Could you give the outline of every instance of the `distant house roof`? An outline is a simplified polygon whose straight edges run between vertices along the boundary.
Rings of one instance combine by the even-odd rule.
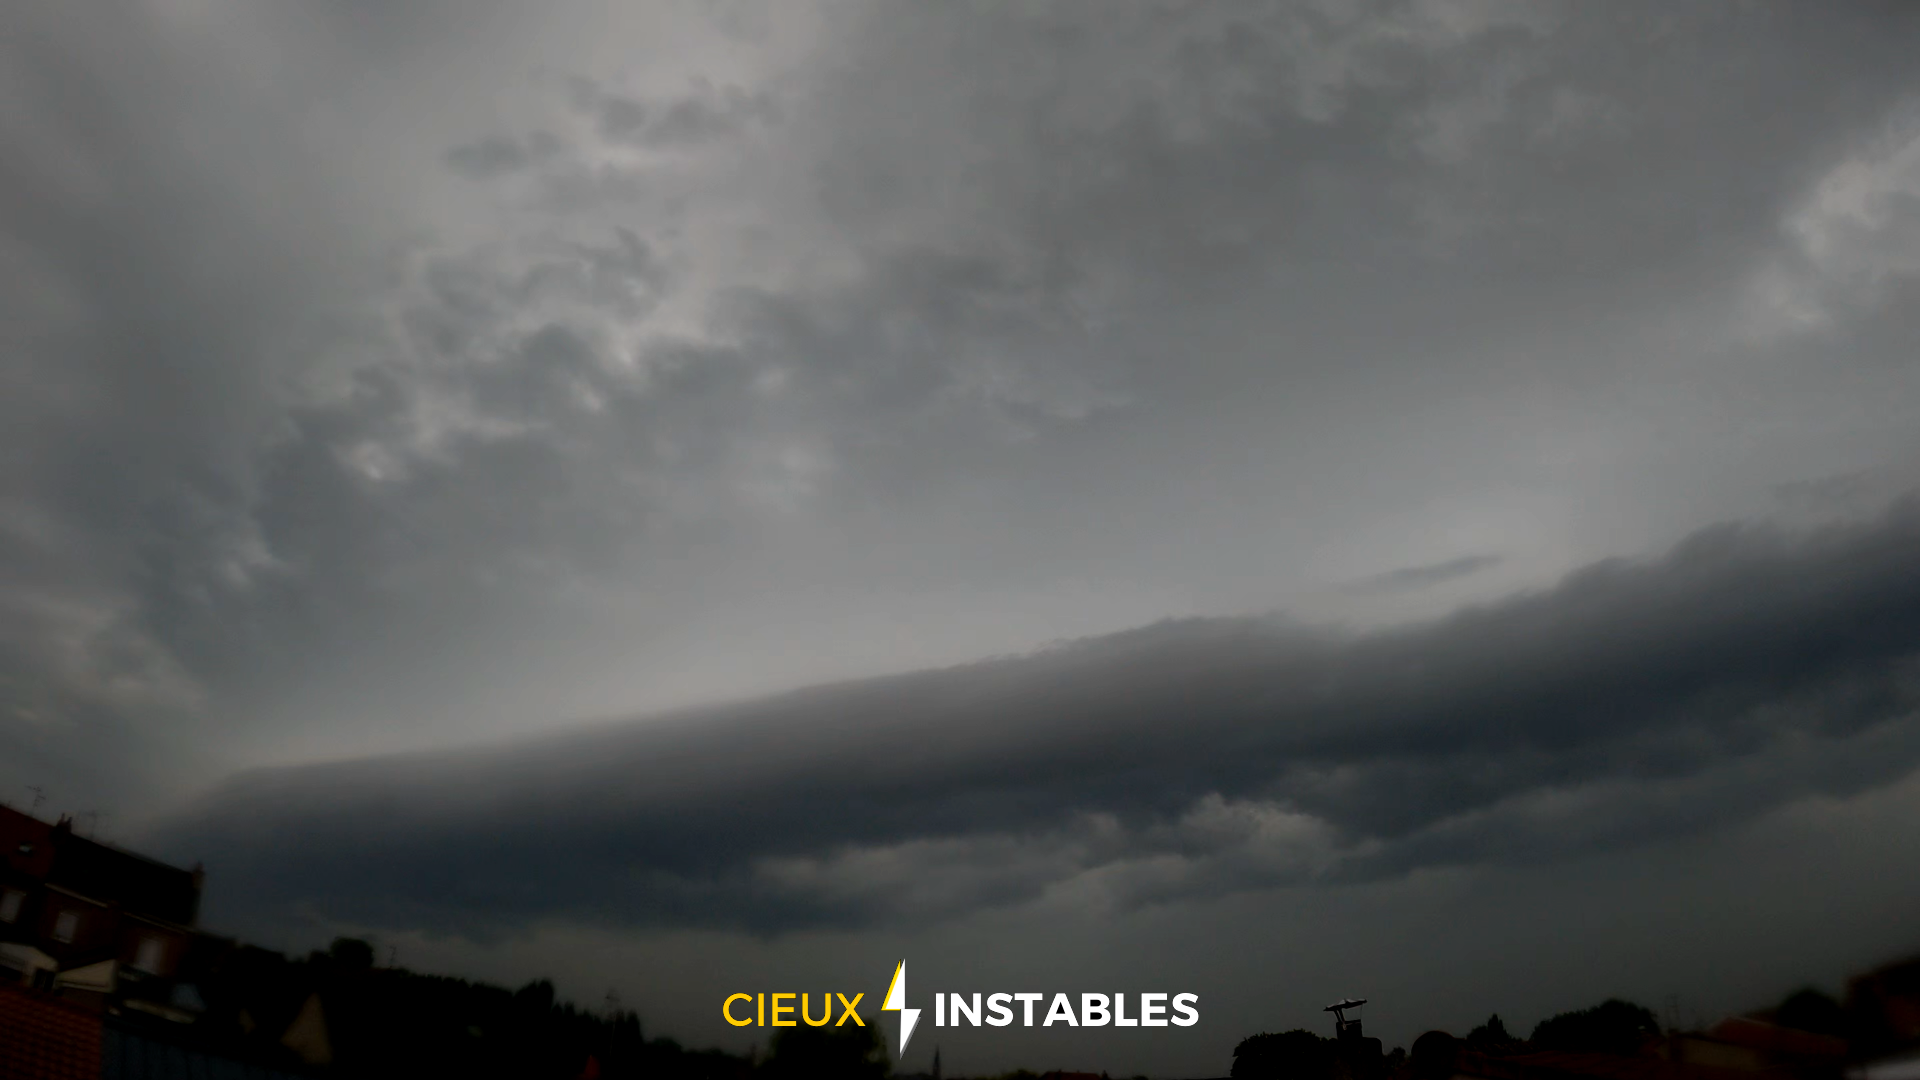
[[[1849,1047],[1844,1039],[1785,1027],[1750,1017],[1737,1016],[1722,1020],[1705,1033],[1706,1037],[1716,1041],[1747,1047],[1771,1054],[1792,1057],[1844,1057]]]
[[[0,806],[0,876],[27,877],[96,901],[117,906],[130,913],[176,924],[191,925],[196,918],[201,885],[197,871],[178,868],[74,833],[66,818],[52,825],[10,807]]]
[[[1597,1080],[1752,1080],[1754,1073],[1744,1070],[1670,1062],[1655,1058],[1595,1053],[1580,1053],[1551,1051],[1502,1056],[1462,1050],[1453,1073],[1493,1080],[1571,1080],[1576,1077]]]
[[[101,1075],[103,1030],[100,1016],[83,1007],[20,988],[0,985],[0,1075],[12,1080],[94,1080]]]
[[[189,926],[196,919],[200,886],[193,871],[180,869],[86,838],[67,834],[56,838],[52,862],[45,879],[48,883],[99,901],[114,904],[128,912]]]
[[[35,878],[43,878],[51,864],[53,847],[51,843],[52,825],[9,807],[0,804],[0,866],[15,873]]]

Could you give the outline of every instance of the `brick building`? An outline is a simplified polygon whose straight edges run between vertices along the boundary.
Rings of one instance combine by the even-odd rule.
[[[67,817],[51,823],[0,805],[0,980],[38,989],[85,1004],[116,1006],[183,1018],[199,1008],[191,970],[201,938],[195,929],[203,878],[200,870],[173,867],[75,833]]]

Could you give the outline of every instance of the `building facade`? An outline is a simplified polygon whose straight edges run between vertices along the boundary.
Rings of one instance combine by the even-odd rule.
[[[133,1009],[185,1019],[199,1007],[190,972],[202,938],[195,929],[203,880],[200,870],[173,867],[76,833],[68,817],[49,823],[11,807],[0,806],[0,980],[38,989],[87,1004]]]

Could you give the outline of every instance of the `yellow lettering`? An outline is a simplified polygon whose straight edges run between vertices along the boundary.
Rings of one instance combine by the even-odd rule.
[[[808,1026],[826,1026],[832,1018],[832,1003],[828,995],[823,994],[823,1011],[821,1019],[816,1021],[811,1018],[808,1002],[809,994],[801,993],[801,1016]]]
[[[771,995],[772,1003],[772,1014],[773,1018],[770,1026],[798,1026],[796,1021],[789,1019],[784,1021],[780,1019],[783,1014],[790,1014],[794,1011],[794,1007],[790,1002],[797,994],[788,992],[786,993],[775,993]],[[783,1005],[781,999],[787,999],[790,1004]]]
[[[840,999],[844,1011],[835,1026],[843,1025],[850,1017],[859,1026],[864,1027],[864,1022],[855,1011],[855,1007],[865,994],[861,993],[855,995],[851,1002],[842,994],[835,994]]]
[[[730,1012],[732,1002],[741,999],[752,1000],[753,996],[745,993],[736,993],[727,998],[723,1006],[723,1014],[730,1025],[735,1026],[748,1026],[755,1022],[751,1019],[735,1019]]]

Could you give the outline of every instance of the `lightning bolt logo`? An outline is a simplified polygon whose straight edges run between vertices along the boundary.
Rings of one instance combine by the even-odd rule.
[[[921,1011],[917,1009],[904,1007],[905,990],[904,959],[898,963],[888,991],[881,1006],[881,1011],[898,1011],[901,1016],[899,1054],[903,1056],[904,1051]]]

